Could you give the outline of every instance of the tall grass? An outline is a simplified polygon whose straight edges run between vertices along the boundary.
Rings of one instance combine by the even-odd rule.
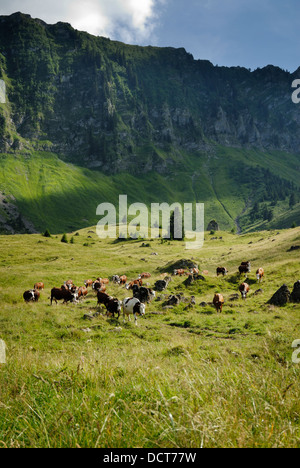
[[[172,309],[164,309],[162,300],[147,306],[146,318],[138,318],[138,326],[102,316],[89,320],[83,318],[97,311],[95,295],[90,291],[85,301],[77,305],[50,305],[49,296],[51,287],[60,285],[65,280],[71,278],[80,286],[86,278],[126,273],[132,278],[142,271],[151,271],[151,286],[160,276],[162,266],[187,256],[182,243],[161,244],[157,241],[150,242],[151,248],[142,247],[142,241],[114,244],[110,241],[100,241],[86,229],[74,237],[74,244],[61,244],[60,236],[47,239],[37,235],[1,237],[0,252],[0,337],[7,343],[7,363],[0,366],[0,446],[5,447],[194,448],[199,447],[300,447],[299,366],[292,363],[292,342],[299,337],[299,306],[290,304],[283,308],[270,307],[265,303],[284,281],[290,288],[299,277],[300,265],[295,253],[287,253],[288,248],[299,240],[299,229],[277,233],[268,232],[238,237],[221,232],[223,240],[211,241],[207,234],[204,249],[193,254],[201,269],[209,271],[205,281],[186,289],[181,278],[173,278],[166,294],[182,292],[186,297],[195,296],[197,305],[188,309],[184,303]],[[254,267],[264,266],[267,275],[262,286],[255,283],[255,271],[250,275],[251,291],[248,301],[230,301],[230,296],[236,292],[239,282],[235,272],[239,262],[251,258]],[[44,280],[46,287],[38,304],[24,304],[21,294],[39,280]],[[223,292],[226,302],[222,314],[217,314],[210,303],[216,290]],[[109,284],[109,293],[121,299],[128,295],[128,290]],[[217,278],[214,269],[222,263],[229,268],[228,278]],[[84,247],[89,235],[93,236],[91,247]],[[253,295],[261,287],[262,294]],[[208,304],[203,307],[198,304],[204,301]],[[150,256],[154,250],[159,256]]]

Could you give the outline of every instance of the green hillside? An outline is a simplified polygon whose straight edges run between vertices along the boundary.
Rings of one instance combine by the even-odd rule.
[[[205,226],[213,219],[217,219],[222,228],[229,230],[239,227],[246,229],[252,228],[281,227],[291,227],[293,223],[300,224],[299,205],[289,209],[289,194],[291,190],[296,192],[296,188],[287,188],[275,206],[271,206],[274,198],[268,199],[261,189],[256,193],[250,182],[233,174],[237,165],[252,163],[258,173],[257,163],[261,155],[250,151],[246,152],[226,149],[228,156],[225,163],[221,164],[217,156],[208,165],[204,157],[200,159],[186,154],[184,164],[166,178],[154,171],[137,177],[123,172],[110,176],[62,161],[54,153],[34,152],[26,155],[22,154],[0,155],[0,185],[3,198],[0,210],[0,217],[3,226],[6,222],[17,230],[26,231],[26,226],[7,209],[8,203],[14,203],[22,217],[31,222],[38,231],[43,232],[48,227],[52,233],[74,230],[97,223],[96,209],[98,205],[104,202],[114,203],[118,211],[119,195],[128,194],[128,204],[138,202],[145,203],[148,207],[152,203],[172,203],[176,200],[182,203],[192,203],[196,202],[205,204]],[[267,206],[274,214],[274,219],[257,225],[248,216],[257,200],[262,200],[261,207]],[[274,153],[268,157],[274,167],[280,164],[281,154]],[[286,172],[287,180],[294,180],[294,173],[292,165]],[[246,212],[241,218],[237,219],[246,206]],[[253,197],[248,205],[249,197]],[[225,151],[218,147],[219,152]]]
[[[146,307],[145,318],[138,317],[138,326],[106,316],[104,309],[99,310],[94,292],[90,289],[86,299],[76,304],[50,306],[50,291],[70,278],[80,287],[86,279],[110,278],[115,274],[126,274],[131,281],[144,271],[151,273],[149,281],[151,288],[176,261],[188,258],[182,242],[162,243],[159,239],[149,242],[149,248],[141,240],[116,243],[111,240],[99,241],[94,226],[67,235],[69,241],[74,234],[74,243],[62,244],[61,236],[48,238],[38,235],[1,236],[0,251],[0,338],[6,342],[6,364],[0,364],[0,438],[2,447],[19,448],[160,448],[184,448],[237,447],[278,448],[299,447],[300,433],[299,421],[300,407],[299,388],[300,364],[293,363],[293,342],[300,339],[299,303],[291,303],[278,307],[266,303],[285,282],[291,292],[300,277],[299,253],[291,250],[292,246],[300,246],[300,228],[240,235],[219,232],[222,239],[206,234],[203,249],[192,252],[193,261],[197,263],[204,278],[187,287],[184,283],[187,277],[173,277],[167,289]],[[244,302],[237,289],[244,278],[237,275],[238,264],[251,259],[252,272],[247,276],[251,291]],[[24,291],[31,288],[39,280],[46,284],[38,303],[25,304],[22,296]],[[131,296],[132,292],[110,282],[106,292],[120,300]],[[225,300],[223,312],[218,314],[211,303],[216,292],[222,293]],[[165,308],[171,294],[180,294],[185,298],[179,305]],[[265,277],[262,284],[257,283],[255,272],[258,267],[264,267]],[[227,266],[229,273],[225,278],[216,276],[216,267]]]

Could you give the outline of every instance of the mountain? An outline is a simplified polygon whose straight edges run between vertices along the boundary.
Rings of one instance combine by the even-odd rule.
[[[300,68],[293,74],[271,65],[254,71],[238,67],[230,68],[214,66],[208,61],[196,60],[183,49],[132,46],[75,30],[67,23],[49,24],[20,13],[0,17],[0,77],[6,84],[6,103],[0,106],[0,230],[9,232],[42,230],[49,226],[54,232],[79,228],[96,223],[96,206],[104,201],[117,203],[119,193],[127,193],[130,202],[205,202],[206,223],[215,217],[223,229],[251,230],[272,227],[290,227],[290,222],[300,224],[300,153],[300,107],[292,103],[292,81],[300,77]]]

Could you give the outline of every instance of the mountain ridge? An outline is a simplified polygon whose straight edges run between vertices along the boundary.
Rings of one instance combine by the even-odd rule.
[[[185,49],[134,46],[77,31],[70,24],[59,22],[53,25],[19,12],[9,16],[0,16],[0,78],[6,82],[7,105],[0,105],[0,153],[5,154],[31,154],[42,151],[54,153],[63,161],[109,176],[131,174],[138,179],[155,172],[164,179],[169,191],[178,192],[172,185],[172,177],[178,185],[181,173],[196,178],[196,191],[201,200],[205,197],[205,190],[209,190],[212,201],[223,206],[224,213],[219,215],[226,228],[235,226],[234,220],[248,216],[255,203],[267,204],[269,210],[272,202],[280,205],[280,212],[294,191],[298,197],[299,182],[295,176],[300,167],[300,110],[291,100],[293,79],[300,77],[300,68],[292,74],[272,65],[253,71],[240,67],[220,67],[212,65],[208,60],[195,60]],[[254,162],[258,167],[268,169],[275,177],[292,184],[285,192],[275,194],[272,201],[266,194],[249,198],[253,184],[233,175],[238,164],[251,168]],[[191,201],[190,186],[182,189],[181,202]],[[211,173],[217,185],[223,184],[225,189],[218,193],[210,186]],[[236,201],[230,201],[230,188],[233,184]],[[142,194],[142,186],[138,191],[139,197],[149,200],[149,196]],[[241,227],[248,228],[252,224],[245,220]],[[269,187],[268,180],[259,182]],[[277,161],[283,154],[286,161]],[[28,215],[34,222],[33,212]],[[273,215],[278,216],[273,205]],[[262,222],[270,220],[261,218]]]

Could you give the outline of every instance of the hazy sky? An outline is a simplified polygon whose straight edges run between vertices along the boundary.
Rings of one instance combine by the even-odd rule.
[[[101,35],[132,44],[183,47],[196,58],[207,59],[215,64],[229,66],[243,66],[253,69],[271,64],[294,72],[300,65],[299,49],[300,29],[300,0],[294,0],[90,0],[0,0],[0,15],[7,15],[17,11],[30,14],[33,18],[39,18],[51,24],[60,21],[70,22],[76,29],[84,30],[96,35]]]

